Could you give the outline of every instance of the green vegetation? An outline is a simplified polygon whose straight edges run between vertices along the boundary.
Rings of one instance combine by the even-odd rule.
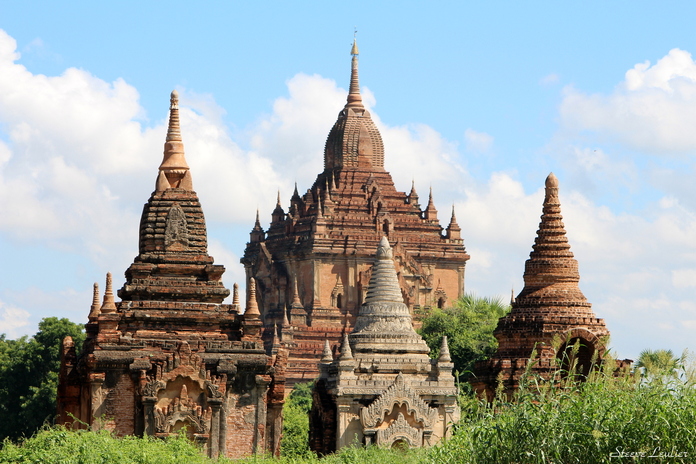
[[[312,455],[288,455],[282,458],[255,457],[237,461],[246,464],[310,464],[386,463],[391,464],[469,463],[502,464],[599,463],[622,462],[689,463],[696,461],[696,435],[690,432],[696,429],[696,390],[693,383],[683,376],[672,377],[669,382],[643,382],[638,374],[614,375],[614,363],[609,359],[601,369],[592,371],[585,382],[572,381],[573,376],[559,371],[554,380],[547,382],[529,375],[518,393],[510,402],[501,396],[490,405],[469,396],[463,399],[462,421],[457,424],[452,438],[431,449],[402,451],[374,448],[346,448],[334,455],[319,459]],[[0,463],[53,463],[72,464],[112,462],[119,463],[212,463],[182,437],[165,440],[132,438],[116,439],[104,432],[70,431],[57,427],[43,430],[18,446],[6,441],[0,451]],[[686,371],[686,366],[678,365],[677,371]],[[307,399],[304,393],[298,397]]]
[[[443,309],[436,309],[422,320],[422,328],[418,331],[424,338],[431,349],[431,356],[435,358],[439,355],[441,340],[443,335],[447,335],[449,348],[455,371],[459,373],[461,380],[467,380],[471,375],[475,362],[487,359],[495,353],[498,344],[493,334],[499,319],[510,311],[510,307],[497,298],[478,297],[468,294],[454,302],[454,306]]]
[[[60,360],[60,346],[64,336],[71,335],[78,349],[82,346],[85,336],[82,325],[73,323],[64,318],[48,317],[39,322],[39,330],[31,339],[25,336],[15,340],[6,340],[5,335],[0,335],[0,417],[5,418],[0,423],[0,440],[8,437],[13,439],[23,436],[30,436],[46,422],[52,423],[56,413],[56,398]]]
[[[534,464],[635,462],[680,463],[696,462],[696,387],[694,366],[687,353],[678,358],[666,350],[643,351],[634,372],[617,372],[614,361],[607,354],[601,366],[590,370],[586,376],[577,374],[576,356],[580,346],[574,345],[569,352],[568,372],[559,368],[550,381],[527,372],[518,391],[511,399],[501,394],[490,404],[479,400],[469,393],[461,394],[462,420],[454,426],[453,437],[430,449],[402,450],[351,447],[319,460],[307,448],[308,412],[311,406],[311,384],[298,385],[286,401],[282,458],[252,457],[235,462],[246,464],[342,464],[380,463],[393,464],[457,463]],[[54,413],[55,387],[60,341],[67,334],[73,335],[79,347],[84,337],[79,326],[64,319],[51,318],[43,320],[35,337],[10,341],[0,338],[0,406],[3,418],[20,417],[0,424],[7,437],[29,436],[32,428]],[[104,431],[71,431],[61,427],[43,426],[30,439],[5,440],[0,449],[0,463],[36,463],[59,464],[121,463],[156,464],[185,462],[206,464],[233,462],[225,459],[211,461],[183,435],[164,440],[132,437],[116,438]],[[478,304],[463,305],[460,312],[480,322],[479,327],[466,329],[484,339],[485,312]],[[482,356],[486,346],[482,341],[477,356]],[[490,310],[491,314],[505,312],[503,308]],[[449,332],[453,340],[457,340],[459,333]],[[474,351],[463,348],[461,352],[473,355]]]
[[[281,451],[282,455],[290,458],[308,458],[313,456],[308,444],[309,424],[309,414],[312,404],[312,393],[313,383],[296,384],[286,401],[283,410],[283,429],[281,445]]]

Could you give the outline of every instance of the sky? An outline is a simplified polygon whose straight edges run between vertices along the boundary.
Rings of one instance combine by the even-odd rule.
[[[86,323],[95,280],[103,288],[106,271],[113,272],[116,289],[124,283],[123,273],[137,254],[139,215],[154,186],[163,151],[170,91],[180,93],[181,125],[188,163],[207,218],[210,254],[228,269],[222,279],[228,288],[245,278],[240,261],[258,207],[263,227],[268,226],[278,190],[287,209],[295,181],[305,191],[323,168],[323,144],[345,101],[350,73],[350,47],[356,29],[359,47],[361,92],[385,140],[385,165],[400,191],[409,191],[412,180],[422,198],[430,187],[445,227],[453,205],[471,258],[467,265],[466,292],[508,299],[522,289],[524,265],[535,238],[542,206],[544,178],[553,171],[559,179],[562,210],[571,248],[579,262],[582,291],[612,333],[611,345],[617,357],[636,359],[643,349],[696,350],[696,114],[696,3],[623,1],[553,2],[435,2],[393,1],[313,2],[68,2],[64,5],[0,0],[0,332],[11,338],[35,333],[40,319],[54,315]]]

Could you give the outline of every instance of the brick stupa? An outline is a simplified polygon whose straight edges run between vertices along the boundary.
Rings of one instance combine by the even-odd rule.
[[[603,319],[597,318],[579,287],[579,277],[578,265],[570,248],[562,218],[558,189],[558,180],[552,172],[546,179],[543,211],[533,250],[525,264],[524,288],[513,301],[510,313],[500,319],[494,334],[499,344],[497,352],[490,360],[477,363],[474,378],[471,382],[475,390],[492,398],[500,379],[506,392],[511,393],[518,387],[520,378],[524,372],[533,350],[538,353],[530,372],[546,376],[558,366],[568,368],[563,362],[568,359],[569,348],[578,342],[580,348],[577,355],[578,369],[581,373],[587,373],[594,356],[600,362],[609,333]],[[560,346],[553,347],[554,337],[560,342]]]
[[[322,355],[325,339],[329,340],[331,349],[336,350],[344,334],[352,329],[360,306],[365,300],[374,251],[383,235],[393,244],[399,290],[409,310],[417,316],[433,307],[442,307],[463,295],[465,263],[469,260],[454,213],[446,230],[441,227],[431,192],[426,209],[422,210],[414,187],[408,194],[396,190],[391,176],[384,168],[385,149],[380,133],[363,103],[358,83],[358,50],[355,42],[352,49],[352,69],[347,100],[327,138],[324,155],[324,170],[302,197],[295,188],[288,211],[283,210],[279,196],[269,229],[265,232],[257,218],[242,260],[248,277],[255,277],[258,283],[259,303],[267,344],[272,343],[272,337],[280,328],[284,345],[290,349],[287,386],[312,380],[318,375],[317,364]]]
[[[365,301],[360,309],[353,332],[344,335],[340,353],[335,360],[327,344],[319,365],[321,374],[315,385],[313,407],[310,417],[310,445],[314,451],[322,455],[356,443],[389,447],[414,447],[431,446],[451,433],[450,426],[459,420],[460,413],[457,403],[457,390],[452,373],[453,366],[445,337],[438,360],[431,360],[428,355],[430,350],[421,336],[415,332],[410,312],[403,300],[394,265],[392,250],[385,236],[378,246]]]
[[[241,457],[254,453],[278,453],[281,429],[286,352],[277,349],[273,356],[268,356],[261,338],[261,325],[251,282],[246,314],[241,315],[236,293],[233,305],[221,304],[230,293],[221,280],[225,267],[215,264],[207,249],[206,224],[201,206],[193,187],[179,128],[178,96],[175,90],[171,97],[170,118],[163,159],[159,169],[155,190],[144,207],[140,224],[139,254],[126,272],[126,282],[119,292],[120,302],[114,300],[111,275],[107,277],[106,293],[100,306],[97,284],[88,322],[85,349],[79,359],[70,337],[64,341],[58,396],[58,422],[79,427],[104,428],[118,435],[146,435],[165,437],[186,428],[187,434],[202,445],[209,456]]]

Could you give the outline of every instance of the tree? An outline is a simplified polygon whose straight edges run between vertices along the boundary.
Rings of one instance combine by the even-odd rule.
[[[679,371],[685,367],[685,363],[687,356],[687,352],[684,352],[681,357],[677,358],[671,350],[660,349],[656,350],[646,349],[641,352],[635,367],[640,370],[641,376],[648,381],[668,381],[671,379],[676,379],[679,375]]]
[[[487,359],[495,353],[498,345],[493,333],[498,323],[498,319],[508,313],[510,309],[509,305],[504,304],[500,298],[478,297],[468,294],[455,301],[453,306],[441,310],[437,309],[423,319],[421,328],[419,332],[424,338],[431,349],[431,357],[436,358],[439,354],[442,336],[447,336],[449,348],[455,371],[459,373],[461,380],[465,380],[471,375],[475,362]]]
[[[64,318],[48,317],[39,322],[39,331],[31,338],[24,336],[15,340],[7,340],[4,334],[0,336],[0,417],[5,418],[0,423],[0,439],[7,437],[14,439],[23,436],[29,436],[41,427],[45,421],[52,421],[56,413],[56,399],[60,361],[60,348],[62,340],[68,335],[72,337],[79,350],[85,338],[83,325],[74,323]]]

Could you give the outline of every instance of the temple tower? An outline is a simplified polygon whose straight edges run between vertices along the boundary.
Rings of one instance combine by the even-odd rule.
[[[487,394],[490,399],[495,391],[500,377],[506,392],[510,393],[517,388],[533,350],[538,352],[531,371],[544,376],[554,370],[568,360],[570,348],[578,341],[580,349],[576,356],[579,373],[588,373],[592,360],[601,360],[609,333],[603,319],[597,318],[591,309],[591,305],[580,290],[578,264],[571,252],[562,218],[558,189],[558,180],[552,172],[546,179],[545,196],[540,224],[530,257],[525,263],[524,288],[511,303],[511,312],[500,319],[494,334],[499,344],[497,352],[490,360],[477,363],[475,377],[471,382],[477,392]]]
[[[286,211],[278,199],[268,231],[264,231],[257,219],[242,259],[248,277],[254,277],[257,281],[260,311],[264,326],[266,343],[270,345],[272,335],[287,314],[293,333],[287,380],[288,388],[297,382],[314,380],[318,373],[316,365],[323,352],[324,341],[328,337],[332,348],[339,346],[343,334],[352,329],[360,307],[365,300],[374,250],[382,236],[387,236],[393,246],[399,290],[417,324],[419,315],[433,307],[446,305],[464,294],[464,267],[469,257],[464,247],[459,226],[454,218],[444,234],[431,193],[426,210],[422,210],[414,187],[408,195],[396,190],[391,175],[384,169],[385,148],[379,131],[362,101],[358,77],[358,48],[354,41],[349,92],[346,103],[329,133],[324,150],[324,169],[304,195],[300,195],[296,187]]]
[[[93,303],[90,309],[85,348],[79,359],[71,340],[64,340],[58,403],[59,422],[108,429],[118,435],[149,435],[161,437],[176,433],[184,427],[191,438],[203,445],[210,456],[240,457],[254,453],[278,452],[281,430],[286,352],[281,349],[268,355],[261,338],[261,322],[253,310],[256,300],[249,298],[246,315],[239,315],[238,296],[232,305],[221,304],[230,292],[222,283],[224,267],[216,264],[208,253],[205,218],[193,186],[191,173],[185,158],[179,123],[178,96],[175,90],[171,96],[170,116],[163,160],[159,168],[155,190],[144,207],[140,225],[139,253],[125,273],[126,282],[118,292],[121,301],[115,302],[110,273],[107,278],[103,302],[100,306],[98,288],[95,283]],[[248,286],[253,291],[253,280]]]
[[[310,417],[310,447],[321,455],[349,446],[356,440],[365,445],[418,447],[431,446],[450,434],[450,425],[458,421],[460,413],[456,400],[457,394],[446,338],[443,339],[439,359],[431,360],[428,355],[429,349],[422,337],[415,332],[410,311],[404,302],[393,261],[393,250],[384,236],[378,246],[365,301],[361,307],[352,333],[344,335],[339,354],[334,358],[327,341],[319,364],[320,376],[315,386],[313,408]]]

